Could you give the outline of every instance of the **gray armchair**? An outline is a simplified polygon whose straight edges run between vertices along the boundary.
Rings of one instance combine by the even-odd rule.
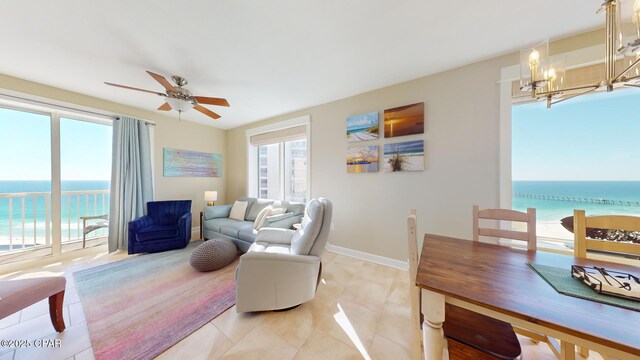
[[[327,243],[332,217],[332,204],[327,198],[311,199],[305,209],[304,217],[298,231],[275,228],[263,228],[258,231],[255,242],[241,258],[236,271],[236,312],[262,311],[284,309],[299,305],[314,298],[321,274],[321,255]]]

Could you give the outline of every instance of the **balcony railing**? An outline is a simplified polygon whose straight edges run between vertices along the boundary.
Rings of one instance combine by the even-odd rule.
[[[27,193],[0,193],[0,253],[10,251],[35,247],[51,246],[52,213],[50,192],[31,192]],[[83,240],[83,223],[81,217],[103,215],[109,213],[109,190],[84,190],[82,191],[63,191],[62,194],[60,214],[62,231],[62,244]],[[103,228],[88,234],[86,238],[105,237],[108,229]]]

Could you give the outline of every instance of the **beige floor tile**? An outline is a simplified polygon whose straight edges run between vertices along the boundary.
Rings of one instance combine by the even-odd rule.
[[[20,321],[20,312],[17,312],[13,314],[0,320],[0,329],[1,329],[18,324]]]
[[[387,297],[387,302],[391,302],[396,304],[405,305],[410,305],[410,295],[409,282],[408,278],[403,282],[395,280],[393,281],[388,298]]]
[[[69,305],[80,302],[80,300],[79,296],[75,287],[68,287],[65,289],[64,302],[65,305]]]
[[[322,274],[322,278],[327,284],[336,285],[345,285],[349,284],[357,271],[357,268],[348,264],[340,263],[334,261],[334,262],[323,267]]]
[[[0,349],[0,360],[13,360],[14,354],[14,350],[4,351],[4,353],[2,349]]]
[[[94,353],[92,348],[89,348],[75,355],[75,359],[73,360],[94,360],[95,358]]]
[[[74,303],[69,305],[68,308],[69,313],[69,317],[67,318],[71,325],[74,325],[86,321],[85,316],[85,314],[83,310],[82,304],[78,302],[79,303]]]
[[[33,359],[46,359],[50,360],[65,359],[83,351],[91,346],[88,330],[85,323],[81,323],[76,325],[67,327],[64,332],[42,337],[28,337],[31,339],[43,339],[51,341],[59,340],[59,346],[48,346],[37,348],[24,348],[16,349],[14,360]]]
[[[261,326],[250,332],[225,353],[221,359],[258,360],[283,360],[292,359],[298,349],[289,344],[283,339]]]
[[[320,283],[316,292],[314,300],[323,304],[327,306],[330,306],[334,304],[344,291],[345,287],[344,285],[338,285],[334,283],[328,282],[323,279],[321,279]]]
[[[368,308],[373,311],[381,312],[387,299],[391,287],[391,283],[385,286],[375,282],[370,282],[363,280],[356,281],[354,279],[350,284],[346,286],[339,299],[359,304]]]
[[[322,257],[322,261],[323,265],[328,264],[334,261],[337,255],[338,254],[328,251],[324,251],[324,252],[321,257]]]
[[[268,318],[272,314],[269,312],[244,313],[236,314],[236,307],[233,306],[210,322],[221,331],[228,338],[233,342],[236,343],[252,330],[255,328]]]
[[[209,322],[189,336],[167,350],[157,357],[158,360],[188,359],[193,360],[211,360],[218,359],[233,346],[233,343],[218,329]]]
[[[50,319],[49,314],[47,313],[34,318],[0,330],[0,339],[17,339],[21,340],[38,339],[43,338],[56,332],[52,325]]]
[[[334,337],[319,330],[314,330],[314,331],[309,338],[295,356],[293,360],[325,360],[329,359],[333,360],[370,359],[370,358],[367,352],[362,353],[338,340]]]
[[[329,314],[330,307],[314,299],[314,300],[303,304],[291,310],[279,312],[264,322],[261,326],[265,328],[284,339],[290,344],[299,349],[319,324],[321,320]]]
[[[25,308],[21,312],[21,322],[29,320],[37,317],[41,315],[49,313],[49,308],[48,299],[44,299],[36,303]]]
[[[384,337],[376,334],[374,338],[369,352],[373,360],[403,359],[411,359],[411,351],[410,349]]]
[[[407,348],[411,348],[411,310],[409,306],[396,304],[391,302],[387,302],[384,307],[384,309],[377,327],[375,333],[395,342]]]
[[[319,325],[319,329],[333,336],[348,345],[362,352],[369,348],[373,339],[380,316],[380,314],[371,310],[366,307],[356,303],[345,301],[341,299],[330,309],[330,314],[323,319]]]

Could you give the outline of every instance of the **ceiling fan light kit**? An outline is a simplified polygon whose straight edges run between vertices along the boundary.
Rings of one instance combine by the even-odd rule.
[[[548,108],[557,103],[598,90],[612,91],[617,88],[628,87],[640,87],[640,22],[640,0],[605,0],[596,14],[604,13],[606,19],[605,28],[606,32],[604,64],[605,68],[605,78],[597,83],[574,87],[565,87],[566,81],[565,76],[566,58],[561,55],[549,56],[549,41],[543,41],[531,46],[522,49],[520,53],[520,89],[525,92],[530,92],[533,99],[546,101]],[[620,72],[616,71],[616,61],[621,59],[624,67]],[[632,19],[628,25],[622,21],[628,18]]]
[[[176,110],[180,114],[193,108],[205,115],[214,119],[220,118],[220,115],[200,105],[203,104],[228,107],[230,106],[227,100],[223,98],[218,98],[199,96],[193,96],[191,92],[183,87],[189,82],[184,78],[176,75],[170,77],[176,86],[172,85],[165,77],[147,70],[147,73],[165,88],[166,93],[162,93],[113,83],[105,82],[106,85],[150,93],[165,97],[165,102],[156,110],[167,111]]]

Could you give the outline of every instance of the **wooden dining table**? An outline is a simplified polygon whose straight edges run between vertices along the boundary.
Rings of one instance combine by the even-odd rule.
[[[424,355],[426,359],[442,359],[444,341],[442,326],[447,303],[502,320],[527,330],[553,337],[571,346],[571,350],[562,355],[571,360],[575,354],[573,350],[575,344],[597,352],[621,359],[640,359],[640,312],[606,304],[560,294],[532,269],[526,263],[532,263],[566,269],[569,273],[572,264],[601,267],[640,275],[640,266],[633,266],[588,259],[577,259],[570,255],[522,249],[435,235],[425,234],[415,283],[422,291],[421,308],[424,316],[423,331]]]

